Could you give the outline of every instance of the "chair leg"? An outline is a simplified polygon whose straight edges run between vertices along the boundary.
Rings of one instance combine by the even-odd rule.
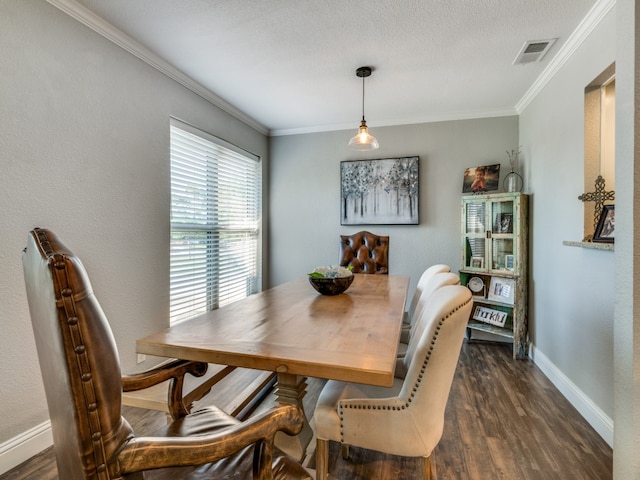
[[[316,480],[326,480],[328,476],[328,464],[329,444],[329,440],[317,439],[316,442]]]
[[[349,445],[347,444],[341,444],[341,454],[343,459],[348,459],[349,455]]]
[[[431,459],[430,455],[429,457],[424,457],[425,478],[425,480],[431,480],[432,476]]]

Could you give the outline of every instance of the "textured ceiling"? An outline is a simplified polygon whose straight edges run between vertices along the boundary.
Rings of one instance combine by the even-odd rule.
[[[327,0],[320,1],[286,0],[79,0],[77,1],[275,134],[328,130],[357,127],[361,116],[362,80],[355,75],[356,67],[370,65],[375,71],[366,81],[365,114],[370,127],[462,118],[516,114],[515,107],[595,4],[596,0]],[[524,65],[512,65],[525,41],[558,38],[543,61]]]

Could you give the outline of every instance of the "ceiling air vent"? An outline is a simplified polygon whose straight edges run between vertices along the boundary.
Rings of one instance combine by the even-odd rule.
[[[524,44],[513,63],[515,65],[541,61],[544,56],[548,51],[556,40],[557,39],[546,39],[548,40],[526,41]]]

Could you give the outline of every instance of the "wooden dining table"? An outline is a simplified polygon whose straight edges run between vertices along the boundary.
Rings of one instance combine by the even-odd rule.
[[[306,376],[382,386],[392,386],[397,352],[409,282],[409,276],[390,275],[356,274],[353,283],[346,292],[333,296],[322,296],[314,290],[306,277],[301,277],[213,311],[208,312],[136,341],[138,353],[257,369],[277,372],[276,397],[280,403],[292,403],[301,406],[306,389]],[[300,435],[292,437],[279,433],[275,443],[282,449],[299,460],[303,459],[313,433],[307,421]]]

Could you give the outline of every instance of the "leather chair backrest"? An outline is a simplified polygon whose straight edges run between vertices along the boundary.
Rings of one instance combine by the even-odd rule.
[[[81,261],[59,241],[53,233],[43,229],[36,229],[30,233],[27,246],[23,253],[23,268],[30,313],[51,422],[59,478],[67,480],[92,479],[110,479],[108,463],[123,443],[133,436],[132,429],[121,415],[121,373],[116,345],[110,328],[101,307],[93,294],[91,284]]]
[[[389,268],[388,256],[389,248],[389,236],[379,236],[366,231],[362,231],[351,235],[341,235],[340,248],[340,254],[341,256],[340,265],[346,267],[351,266],[353,273],[378,274],[389,274]]]

